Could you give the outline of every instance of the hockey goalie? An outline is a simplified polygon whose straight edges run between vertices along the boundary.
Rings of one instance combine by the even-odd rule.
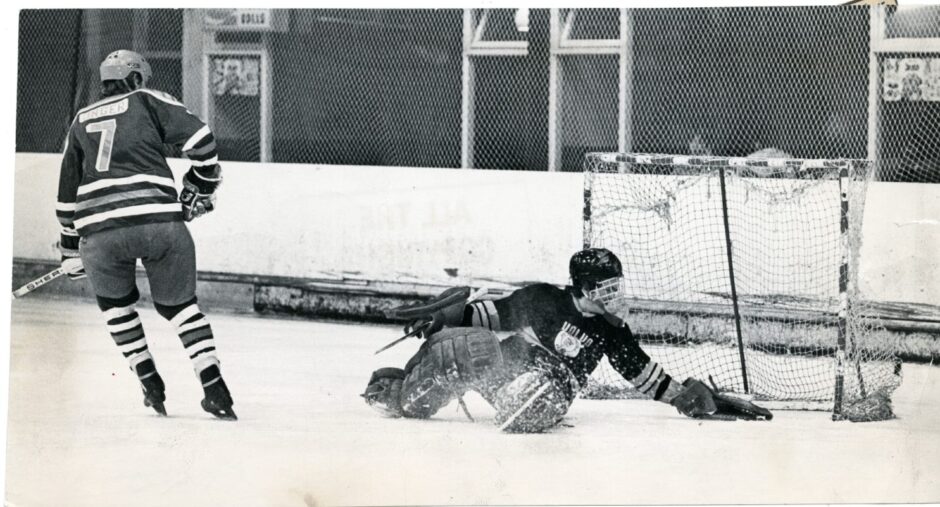
[[[559,424],[580,390],[605,354],[613,368],[641,393],[654,400],[674,406],[681,413],[691,418],[765,420],[773,418],[769,411],[749,402],[717,393],[697,379],[675,380],[642,350],[626,322],[606,309],[623,291],[622,265],[615,255],[606,249],[592,248],[576,252],[569,261],[570,285],[563,288],[543,283],[528,285],[499,300],[469,301],[470,290],[467,286],[449,289],[427,304],[391,310],[389,317],[409,319],[406,331],[417,330],[426,341],[403,368],[384,368],[374,371],[362,396],[371,407],[389,417],[427,418],[468,391],[477,392],[496,409],[495,423],[502,431],[518,433],[543,432]],[[496,333],[510,334],[501,340]]]

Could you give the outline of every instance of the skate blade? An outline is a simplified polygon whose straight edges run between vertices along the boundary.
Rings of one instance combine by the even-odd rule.
[[[224,420],[228,420],[235,421],[238,419],[235,413],[230,409],[223,409],[214,407],[204,402],[202,404],[202,408],[207,412],[219,419]]]
[[[152,408],[156,411],[158,415],[163,416],[167,416],[167,412],[163,403],[161,402],[147,402],[145,399],[145,406]]]

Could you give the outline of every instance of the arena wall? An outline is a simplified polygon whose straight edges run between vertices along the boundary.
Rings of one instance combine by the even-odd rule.
[[[383,167],[241,163],[224,163],[224,180],[217,212],[190,224],[197,246],[199,271],[240,275],[362,283],[379,281],[439,285],[466,283],[516,284],[536,280],[564,284],[568,258],[582,243],[582,176],[578,173],[560,173]],[[862,249],[862,288],[867,298],[877,301],[940,305],[940,185],[903,183],[874,183],[870,190],[864,224],[865,240]],[[16,260],[56,262],[58,227],[54,212],[60,155],[20,153],[16,155],[13,255]],[[185,161],[173,160],[173,169],[180,174],[187,166]]]

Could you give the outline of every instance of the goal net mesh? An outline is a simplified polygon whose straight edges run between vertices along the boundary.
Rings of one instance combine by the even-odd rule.
[[[611,249],[622,260],[626,290],[620,312],[629,311],[628,322],[651,356],[678,380],[689,376],[714,383],[720,390],[752,395],[757,399],[796,403],[805,408],[831,408],[839,396],[848,405],[888,394],[900,383],[900,367],[895,358],[896,339],[887,334],[858,294],[858,264],[866,185],[873,175],[868,161],[838,160],[758,159],[603,153],[588,155],[585,162],[585,246]],[[605,397],[629,390],[629,385],[605,363],[593,377]]]

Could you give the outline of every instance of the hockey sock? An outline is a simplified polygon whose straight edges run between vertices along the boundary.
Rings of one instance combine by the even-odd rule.
[[[218,371],[219,361],[217,357],[213,334],[209,322],[199,309],[195,297],[189,301],[182,304],[169,306],[155,303],[156,310],[174,326],[180,338],[186,352],[190,357],[196,374],[202,379],[202,373],[214,365],[213,371]]]
[[[140,295],[135,289],[131,294],[122,298],[113,298],[97,297],[99,307],[103,312],[107,321],[108,330],[119,349],[127,360],[132,371],[138,373],[138,365],[146,361],[152,362],[153,358],[149,351],[142,325],[134,305]]]

